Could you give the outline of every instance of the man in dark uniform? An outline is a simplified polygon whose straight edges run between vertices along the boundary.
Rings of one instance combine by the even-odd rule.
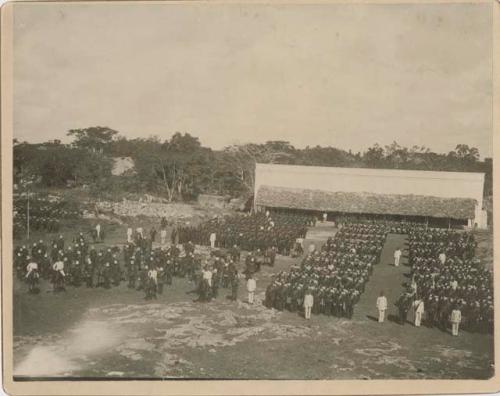
[[[399,298],[395,304],[397,306],[399,315],[399,321],[402,326],[406,323],[408,310],[411,302],[411,299],[408,293],[403,293]]]
[[[153,226],[151,230],[150,231],[150,237],[151,243],[155,242],[155,237],[156,239],[157,232],[154,226]]]
[[[241,255],[240,249],[238,248],[237,244],[234,244],[229,251],[230,256],[234,263],[239,263]]]
[[[163,293],[163,290],[166,279],[166,272],[162,266],[159,266],[156,268],[157,272],[157,290],[160,295]]]
[[[230,275],[231,293],[231,300],[236,301],[238,293],[239,283],[239,276],[237,271],[235,267],[233,266],[230,271]]]
[[[173,273],[174,269],[173,264],[171,259],[167,259],[165,268],[166,276],[166,284],[168,285],[172,285]]]
[[[128,267],[128,288],[132,288],[135,289],[136,287],[136,282],[138,275],[138,267],[133,258],[131,258]]]

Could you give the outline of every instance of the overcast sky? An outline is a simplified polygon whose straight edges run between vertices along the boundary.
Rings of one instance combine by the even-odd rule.
[[[128,137],[157,135],[166,140],[177,130],[198,136],[204,145],[219,148],[234,143],[288,140],[297,147],[316,144],[363,150],[377,142],[385,146],[395,140],[404,146],[425,145],[436,151],[446,152],[463,143],[478,147],[482,157],[492,155],[492,4],[362,5],[255,5],[193,3],[177,4],[28,4],[16,3],[15,8],[14,55],[14,135],[19,139],[34,142],[56,139],[67,141],[66,130],[99,125],[111,127]]]

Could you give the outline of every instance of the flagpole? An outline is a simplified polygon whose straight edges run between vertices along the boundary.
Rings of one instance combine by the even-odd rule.
[[[27,206],[27,238],[29,242],[30,234],[30,197],[30,193],[28,188]]]

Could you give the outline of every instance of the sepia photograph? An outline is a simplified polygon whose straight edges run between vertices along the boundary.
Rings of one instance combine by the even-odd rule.
[[[105,382],[196,380],[474,380],[484,384],[495,377],[493,240],[494,22],[497,2],[228,2],[39,2],[13,2],[2,10],[2,27],[9,35],[9,63],[10,111],[2,129],[2,162],[3,236],[4,332],[4,365],[10,367],[8,379],[12,384]]]

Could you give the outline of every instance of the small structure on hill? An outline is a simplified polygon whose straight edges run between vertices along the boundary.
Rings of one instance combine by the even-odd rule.
[[[130,157],[115,157],[114,159],[113,157],[113,162],[112,175],[116,176],[120,176],[125,175],[129,173],[134,172],[135,165],[134,160]]]

